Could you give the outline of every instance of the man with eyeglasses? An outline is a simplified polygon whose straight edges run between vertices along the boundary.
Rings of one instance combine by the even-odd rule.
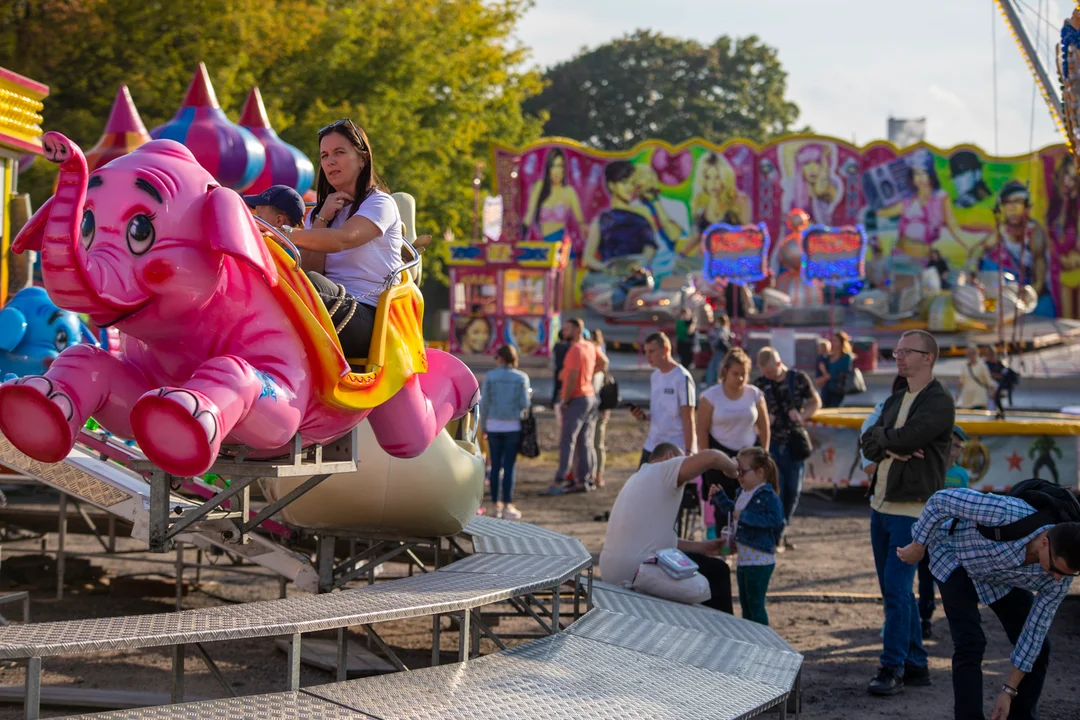
[[[926,331],[916,330],[903,333],[894,351],[898,374],[907,380],[907,387],[896,392],[883,404],[880,416],[862,435],[861,443],[866,460],[876,464],[871,481],[871,540],[877,574],[885,605],[885,623],[879,671],[869,684],[868,691],[873,695],[890,696],[903,692],[906,686],[926,686],[931,684],[926,652],[922,644],[921,620],[913,589],[916,568],[901,561],[895,551],[910,544],[912,527],[929,497],[944,487],[955,414],[953,397],[932,374],[939,349],[936,340]]]
[[[977,526],[998,527],[1027,518],[1037,511],[1025,501],[1015,496],[985,494],[967,489],[950,489],[933,494],[912,530],[912,543],[896,552],[905,563],[919,563],[929,546],[931,568],[939,586],[954,645],[952,664],[955,719],[983,720],[983,689],[981,665],[986,642],[981,626],[980,601],[993,610],[1014,646],[1009,671],[993,707],[992,720],[1025,720],[1036,717],[1036,707],[1047,673],[1050,645],[1046,637],[1055,613],[1080,568],[1080,522],[1046,524],[1014,542],[996,541],[984,536]]]

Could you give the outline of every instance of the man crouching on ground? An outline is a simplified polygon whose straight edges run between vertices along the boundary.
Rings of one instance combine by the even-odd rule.
[[[1010,668],[993,708],[992,720],[1030,720],[1036,718],[1036,707],[1047,671],[1050,648],[1046,635],[1057,609],[1080,568],[1080,523],[1068,522],[1045,525],[1012,542],[990,540],[979,531],[978,525],[998,528],[1035,514],[1035,508],[1017,497],[986,494],[967,489],[950,489],[933,494],[912,529],[913,542],[896,553],[905,563],[918,564],[929,546],[931,570],[937,580],[954,645],[952,664],[955,719],[960,720],[983,720],[983,689],[981,665],[986,644],[978,605],[980,601],[993,610],[1014,646]]]

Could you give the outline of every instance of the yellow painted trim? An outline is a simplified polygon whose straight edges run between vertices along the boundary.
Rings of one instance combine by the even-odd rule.
[[[1061,413],[1009,412],[1006,420],[997,420],[989,411],[957,410],[956,423],[969,435],[1033,435],[1080,436],[1080,417]],[[827,426],[859,430],[872,408],[844,408],[821,409],[811,418],[811,422]]]
[[[994,155],[974,145],[966,143],[944,148],[925,142],[921,142],[901,148],[884,139],[874,140],[860,146],[833,136],[804,133],[797,133],[778,137],[761,144],[742,138],[732,138],[718,145],[699,137],[694,137],[674,145],[662,140],[647,139],[627,150],[619,151],[608,151],[591,147],[572,139],[560,137],[546,137],[526,146],[518,147],[496,142],[491,143],[492,167],[499,151],[520,155],[540,148],[558,145],[565,146],[592,156],[609,159],[625,159],[653,148],[664,148],[670,153],[677,153],[695,146],[721,152],[734,145],[745,145],[757,152],[791,141],[804,140],[832,142],[858,153],[864,153],[875,147],[888,148],[900,155],[906,155],[920,148],[924,148],[946,157],[960,150],[971,150],[984,158],[1003,163],[1025,161],[1056,147],[1065,147],[1064,143],[1045,146],[1032,152],[1015,155]]]

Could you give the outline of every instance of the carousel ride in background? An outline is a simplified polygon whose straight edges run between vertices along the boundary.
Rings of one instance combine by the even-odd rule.
[[[277,519],[241,511],[236,539],[258,531],[286,539],[306,530],[433,537],[455,534],[473,517],[483,497],[484,463],[475,439],[476,378],[456,357],[426,347],[421,332],[424,302],[418,286],[421,256],[409,243],[415,236],[415,207],[409,195],[396,193],[409,251],[392,284],[379,298],[373,343],[366,358],[346,358],[324,307],[298,265],[299,253],[277,229],[258,225],[238,193],[283,183],[305,192],[314,178],[312,162],[273,133],[257,89],[252,90],[238,126],[221,109],[201,63],[174,120],[147,134],[126,88],[121,87],[102,138],[87,155],[60,133],[46,133],[41,143],[45,157],[61,167],[56,192],[18,233],[12,250],[39,253],[42,285],[21,290],[0,313],[0,431],[0,464],[45,481],[61,476],[45,469],[56,462],[82,473],[97,490],[80,498],[131,521],[154,551],[167,549],[180,531],[197,532],[200,517],[157,517],[154,509],[173,512],[168,497],[189,496],[216,506],[234,507],[238,490],[257,480]],[[296,471],[251,477],[251,464],[296,463]],[[251,559],[280,565],[283,554],[262,548]],[[143,497],[137,504],[101,501],[111,493]],[[112,226],[127,226],[123,237],[97,230]],[[213,538],[221,539],[220,520],[210,520]],[[155,476],[175,478],[162,488],[153,486]]]

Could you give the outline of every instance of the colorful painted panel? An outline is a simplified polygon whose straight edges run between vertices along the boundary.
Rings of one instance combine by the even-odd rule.
[[[815,225],[805,230],[802,237],[803,251],[802,263],[805,280],[819,280],[828,284],[839,284],[864,278],[864,264],[867,239],[861,227],[846,227],[836,228],[819,225]]]
[[[560,139],[518,149],[498,146],[493,149],[499,193],[507,204],[502,240],[569,241],[572,255],[562,302],[580,307],[582,283],[591,275],[622,276],[633,265],[647,266],[658,279],[668,274],[704,274],[701,240],[703,232],[716,223],[735,225],[765,223],[771,238],[785,238],[784,218],[793,207],[807,211],[812,223],[833,227],[863,225],[875,262],[885,262],[898,271],[921,271],[935,249],[953,270],[995,270],[1000,266],[1034,287],[1039,296],[1038,315],[1080,318],[1080,179],[1074,159],[1063,144],[1020,157],[994,157],[970,145],[945,150],[923,144],[901,149],[881,141],[862,147],[824,136],[786,136],[761,147],[740,139],[718,146],[695,139],[674,147],[654,140],[622,153],[606,153]],[[769,254],[776,255],[784,242],[774,242]]]

